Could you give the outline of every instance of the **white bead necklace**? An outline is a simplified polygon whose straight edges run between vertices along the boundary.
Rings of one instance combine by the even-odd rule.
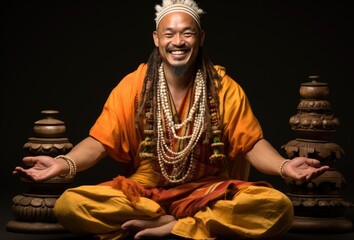
[[[167,84],[164,75],[162,63],[159,70],[159,79],[157,89],[157,112],[158,116],[157,121],[157,157],[162,175],[171,183],[177,183],[182,182],[192,173],[195,164],[194,153],[194,149],[200,138],[205,128],[205,114],[206,110],[205,107],[206,95],[205,82],[199,69],[195,80],[196,84],[194,100],[187,117],[179,125],[174,122],[170,107],[168,103],[168,93]],[[178,141],[188,141],[187,145],[180,151],[174,151],[172,145],[169,147],[165,140],[163,128],[163,124],[164,118],[166,121],[165,125],[172,131],[172,139],[176,139]],[[178,136],[176,131],[186,126],[191,123],[193,123],[192,133],[190,135]],[[167,167],[172,165],[173,170],[170,174],[166,171]],[[190,158],[188,168],[186,171],[186,166],[188,162],[188,158]]]

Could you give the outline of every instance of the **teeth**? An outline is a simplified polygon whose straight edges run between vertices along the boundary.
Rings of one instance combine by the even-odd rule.
[[[184,51],[173,51],[170,53],[177,55],[185,54],[184,53]]]

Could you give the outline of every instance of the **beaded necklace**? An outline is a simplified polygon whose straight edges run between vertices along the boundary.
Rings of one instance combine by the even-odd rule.
[[[159,68],[159,76],[156,91],[150,94],[148,103],[145,106],[145,127],[144,131],[145,137],[141,144],[140,157],[144,159],[149,158],[155,160],[158,165],[158,171],[155,172],[162,175],[168,183],[174,184],[184,182],[192,178],[195,170],[197,153],[197,145],[206,127],[206,101],[208,101],[211,119],[212,131],[212,141],[211,145],[213,153],[208,160],[212,163],[219,159],[224,159],[223,148],[224,144],[221,141],[221,131],[219,128],[219,118],[217,109],[213,98],[210,93],[207,98],[206,84],[203,78],[200,70],[198,70],[195,80],[194,98],[186,118],[180,123],[176,123],[173,116],[169,102],[169,92],[162,65],[162,63]],[[187,130],[179,136],[178,132],[182,127],[193,130],[189,133]],[[174,149],[174,143],[182,143],[182,149]],[[146,85],[146,91],[150,88],[152,81],[149,79]],[[157,132],[155,136],[154,123],[155,121]],[[153,103],[154,99],[157,102],[156,107]],[[154,118],[154,113],[158,117]],[[154,112],[154,106],[157,110]]]
[[[176,183],[183,182],[193,169],[195,159],[193,152],[194,148],[198,142],[205,128],[205,97],[206,93],[205,84],[200,71],[197,72],[195,82],[196,85],[194,101],[186,118],[179,124],[175,124],[168,102],[167,84],[164,75],[162,63],[159,69],[159,78],[157,90],[157,112],[159,116],[157,120],[157,157],[161,172],[165,179],[172,183]],[[163,122],[165,116],[166,121],[165,125],[172,133],[172,139],[176,139],[178,141],[184,140],[188,142],[184,149],[180,150],[174,151],[172,146],[168,145],[165,140],[163,128]],[[193,130],[191,134],[182,136],[178,136],[176,131],[185,125],[185,127],[189,124],[193,124]],[[173,168],[171,174],[167,173],[166,169],[169,165]],[[190,163],[187,169],[187,162]]]

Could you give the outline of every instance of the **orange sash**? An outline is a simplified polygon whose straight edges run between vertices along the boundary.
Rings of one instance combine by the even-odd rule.
[[[164,187],[148,188],[134,181],[119,175],[111,181],[99,184],[102,185],[109,185],[115,188],[123,191],[123,192],[133,205],[142,197],[150,198],[160,204],[165,210],[167,212],[177,218],[181,218],[189,216],[192,216],[205,207],[209,203],[216,200],[223,199],[225,200],[232,199],[238,189],[253,185],[259,185],[269,187],[272,185],[264,181],[251,182],[236,180],[225,179],[218,177],[208,177],[192,182],[168,188]]]

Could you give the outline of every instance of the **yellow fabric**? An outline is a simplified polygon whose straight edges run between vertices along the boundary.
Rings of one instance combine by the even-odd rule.
[[[189,217],[179,220],[175,226],[172,232],[176,235],[188,238],[199,239],[214,239],[214,236],[218,236],[218,238],[234,236],[236,238],[261,238],[266,239],[278,237],[290,228],[293,218],[293,207],[291,201],[283,194],[275,189],[261,186],[250,186],[240,190],[231,201],[219,200],[204,210],[197,213],[193,218]]]
[[[131,203],[121,191],[108,186],[103,186],[96,185],[92,186],[82,186],[66,190],[58,199],[54,207],[55,214],[59,222],[68,230],[74,233],[83,234],[90,234],[99,235],[101,239],[120,239],[126,235],[120,228],[121,224],[130,219],[148,219],[160,216],[164,211],[158,204],[151,200],[143,197],[133,207]]]
[[[293,207],[291,201],[282,193],[272,188],[252,185],[239,190],[232,200],[220,200],[209,206],[204,210],[200,211],[193,217],[187,217],[179,220],[173,229],[172,233],[179,236],[192,239],[214,239],[214,236],[230,236],[246,238],[273,238],[279,236],[290,228],[293,216]],[[147,198],[142,197],[134,208],[121,191],[112,188],[108,186],[81,186],[76,188],[70,189],[63,193],[54,207],[54,211],[60,223],[66,228],[74,233],[83,234],[91,234],[98,235],[101,240],[110,239],[121,239],[127,236],[120,228],[121,224],[130,219],[150,219],[161,215],[163,211],[158,204]]]

